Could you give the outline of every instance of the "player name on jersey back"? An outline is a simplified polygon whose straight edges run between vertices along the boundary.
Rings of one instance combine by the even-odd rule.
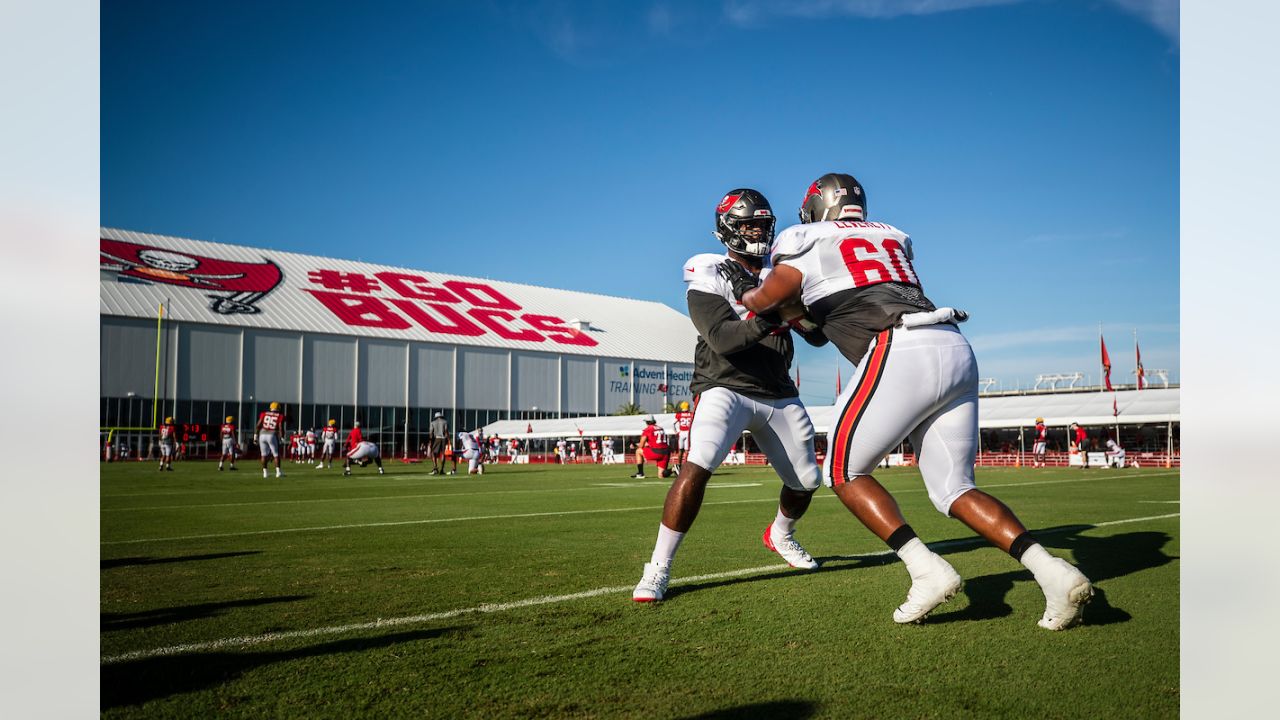
[[[778,235],[771,250],[773,264],[786,264],[802,272],[805,278],[802,291],[802,300],[807,306],[838,291],[865,287],[886,282],[896,282],[920,286],[920,281],[911,263],[913,255],[909,236],[893,226],[878,222],[841,220],[797,225],[788,228]]]

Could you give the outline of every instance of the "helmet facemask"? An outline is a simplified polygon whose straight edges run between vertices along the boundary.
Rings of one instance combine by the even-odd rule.
[[[715,234],[729,249],[741,254],[754,257],[763,257],[767,255],[774,239],[776,218],[772,216],[765,216],[746,218],[738,218],[731,215],[723,215],[718,222],[720,227]]]

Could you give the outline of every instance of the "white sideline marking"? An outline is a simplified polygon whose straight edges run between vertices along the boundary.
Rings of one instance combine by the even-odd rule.
[[[225,638],[203,642],[169,646],[105,656],[100,659],[102,665],[228,648],[245,648],[278,641],[344,634],[350,632],[372,630],[439,621],[470,614],[495,613],[527,607],[551,604],[630,591],[633,586],[611,586],[562,595],[546,595],[507,603],[487,604],[447,611],[318,628]],[[790,568],[785,564],[775,564],[673,579],[671,585],[681,585],[757,574]],[[1177,517],[1179,513],[1092,523],[1094,527],[1109,526]],[[875,552],[836,556],[839,560],[852,560],[889,555],[894,551],[884,550]],[[931,543],[928,547],[937,548],[973,543],[977,538]]]
[[[1180,504],[1180,500],[1141,500],[1140,503],[1153,504]]]
[[[318,498],[239,502],[108,508],[100,508],[101,512],[147,511],[163,510],[270,505],[327,503],[456,497],[519,494],[535,494],[572,492],[597,488],[652,486],[670,486],[667,481],[651,481],[642,483],[596,483],[590,486],[559,488],[418,494],[385,496],[370,496],[343,498]],[[1120,475],[1072,478],[1061,480],[1022,482],[1024,483],[981,484],[980,489],[1101,481],[1123,477],[1134,479],[1174,475],[1178,472],[1161,472],[1138,475]],[[723,484],[712,483],[707,487],[736,487],[757,486],[763,483]],[[924,492],[924,488],[905,488],[895,492]],[[103,497],[131,497],[135,495],[112,495]]]
[[[100,545],[118,545],[264,535],[377,527],[386,527],[489,520],[512,519],[636,511],[661,510],[662,505],[637,507],[507,514],[412,520],[275,529],[136,539],[100,541]],[[1042,481],[981,486],[985,488],[998,487],[1011,487],[1098,481],[1116,477],[1078,478],[1054,481]],[[754,498],[741,500],[703,502],[704,505],[716,505],[771,502],[777,502],[772,498]],[[926,492],[924,487],[898,490],[898,492]],[[1170,472],[1146,475],[1141,477],[1178,474]],[[819,496],[825,499],[836,498],[833,494]]]

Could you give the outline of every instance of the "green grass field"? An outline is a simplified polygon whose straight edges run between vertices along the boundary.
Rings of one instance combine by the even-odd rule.
[[[633,604],[629,593],[652,549],[668,481],[626,479],[635,466],[499,466],[482,477],[432,477],[419,465],[387,464],[387,476],[359,468],[353,477],[287,463],[285,478],[264,480],[254,464],[220,474],[213,463],[183,463],[163,475],[150,463],[104,464],[101,474],[101,700],[104,717],[346,717],[944,718],[1175,717],[1178,712],[1179,565],[1178,470],[980,469],[979,484],[1009,504],[1050,550],[1077,563],[1098,589],[1081,627],[1057,634],[1036,628],[1044,601],[1028,570],[931,508],[914,469],[885,470],[878,476],[899,499],[909,521],[966,579],[965,591],[920,625],[898,626],[890,618],[909,586],[904,567],[823,488],[796,535],[825,568],[813,574],[792,570],[759,542],[775,511],[779,481],[768,468],[728,468],[713,477],[701,515],[680,550],[666,603]]]

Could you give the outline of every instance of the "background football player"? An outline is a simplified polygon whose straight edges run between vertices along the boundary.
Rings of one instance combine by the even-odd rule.
[[[481,439],[481,431],[478,429],[473,432],[459,432],[458,437],[463,447],[462,458],[468,461],[468,473],[483,475],[484,467],[485,451]]]
[[[172,417],[167,417],[158,429],[160,456],[159,471],[172,471],[172,463],[176,450],[176,426]]]
[[[330,419],[327,424],[322,430],[321,435],[321,460],[315,468],[320,469],[326,467],[331,468],[333,458],[336,453],[336,447],[338,436],[337,424],[335,419]]]
[[[685,462],[689,446],[690,431],[693,419],[693,413],[690,409],[690,402],[682,401],[679,405],[675,417],[677,436],[677,466],[682,466]]]
[[[666,433],[657,425],[656,420],[653,416],[648,416],[645,420],[646,426],[642,432],[635,456],[638,470],[632,479],[645,479],[644,466],[646,460],[652,462],[657,466],[659,477],[663,478],[667,477],[667,469],[670,455],[670,451]]]
[[[280,440],[285,431],[286,422],[278,402],[271,402],[268,410],[260,413],[255,428],[255,439],[259,446],[261,457],[261,466],[264,479],[268,477],[268,461],[273,457],[275,464],[275,474],[277,478],[283,477],[280,460]]]
[[[962,580],[949,563],[926,547],[904,519],[895,500],[871,474],[883,456],[909,437],[930,499],[939,512],[956,518],[1030,569],[1046,596],[1046,609],[1038,625],[1054,631],[1076,625],[1092,592],[1090,581],[1074,566],[1047,553],[1006,505],[975,487],[974,463],[977,446],[978,369],[971,347],[956,325],[968,316],[951,308],[937,308],[922,292],[908,235],[890,225],[866,221],[866,199],[862,186],[848,174],[826,174],[810,185],[800,208],[800,223],[781,232],[772,248],[773,272],[754,290],[753,281],[729,262],[722,265],[733,280],[735,293],[752,312],[768,312],[799,297],[827,336],[857,368],[855,377],[839,397],[822,475],[848,509],[902,558],[913,581],[906,600],[892,615],[897,623],[916,622],[960,590]]]
[[[376,463],[379,475],[385,474],[381,460],[379,447],[374,443],[360,440],[347,452],[344,462],[343,475],[351,475],[351,465],[356,464],[362,467],[366,466],[371,462]]]
[[[727,254],[698,254],[683,265],[689,314],[698,331],[692,389],[697,402],[690,430],[690,448],[678,476],[668,491],[654,551],[632,596],[638,603],[663,600],[668,585],[672,560],[700,510],[707,482],[745,430],[750,430],[783,482],[775,519],[763,532],[763,544],[783,557],[793,568],[814,569],[820,566],[794,538],[796,522],[804,515],[821,478],[814,451],[814,429],[789,373],[794,347],[789,333],[776,317],[766,318],[750,313],[734,299],[732,286],[719,274],[718,263],[731,261],[754,283],[773,239],[775,218],[768,202],[758,191],[744,188],[730,191],[715,208],[714,234],[727,248]],[[825,341],[819,333],[805,339],[821,346]]]
[[[221,451],[218,468],[220,472],[223,470],[224,462],[229,461],[231,471],[237,470],[235,463],[237,450],[236,429],[233,416],[226,416],[225,421],[221,427]]]
[[[1047,447],[1047,428],[1042,417],[1036,417],[1035,431],[1033,445],[1033,467],[1041,468],[1046,467],[1045,458]]]

